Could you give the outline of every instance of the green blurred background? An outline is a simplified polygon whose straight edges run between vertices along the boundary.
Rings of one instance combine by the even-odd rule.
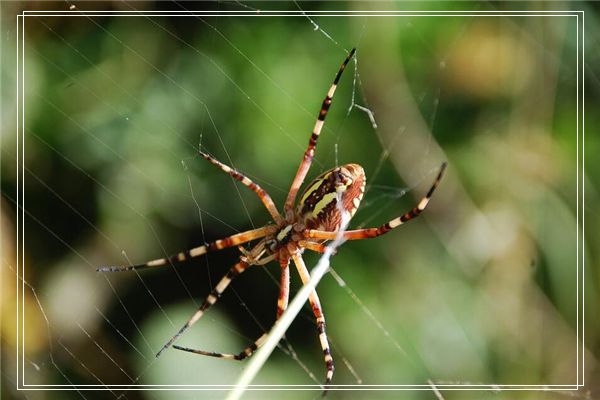
[[[361,3],[219,3],[102,2],[77,4],[78,9],[115,11],[160,10],[252,11],[249,16],[29,16],[25,18],[24,159],[25,234],[24,373],[26,385],[173,385],[234,384],[245,365],[168,350],[159,360],[153,354],[180,327],[238,256],[230,249],[174,268],[115,274],[96,274],[96,266],[144,262],[266,223],[270,218],[254,194],[195,155],[197,145],[256,180],[282,205],[323,98],[348,48],[358,47],[356,60],[342,77],[308,180],[339,163],[359,162],[367,173],[368,191],[351,227],[376,226],[408,210],[425,193],[442,161],[449,161],[448,172],[424,216],[378,239],[345,243],[331,262],[338,277],[327,275],[318,287],[337,368],[333,383],[351,385],[434,384],[575,385],[579,347],[579,380],[587,383],[579,392],[442,392],[444,399],[598,397],[599,324],[597,316],[598,271],[593,267],[598,256],[598,136],[594,134],[598,122],[598,6],[586,3],[489,3],[485,2]],[[2,84],[2,396],[8,398],[222,398],[226,391],[15,391],[16,174],[16,14],[22,10],[68,10],[70,2],[3,3]],[[179,344],[213,351],[238,352],[273,324],[278,287],[278,265],[253,268],[238,279],[209,313],[179,340]],[[254,10],[585,10],[585,98],[586,104],[585,173],[576,169],[585,142],[577,134],[577,18],[573,16],[419,16],[266,16]],[[315,385],[323,382],[325,371],[311,310],[306,307],[253,383],[279,385]],[[330,398],[437,398],[430,390],[405,392],[330,392]],[[248,392],[247,398],[316,398],[316,392]],[[582,321],[577,325],[577,292],[580,320],[585,286],[585,349],[581,348]],[[585,255],[585,282],[577,283],[577,263]],[[299,278],[292,269],[292,293],[299,288]],[[314,266],[318,256],[306,254],[307,265]],[[365,109],[374,113],[375,127]]]

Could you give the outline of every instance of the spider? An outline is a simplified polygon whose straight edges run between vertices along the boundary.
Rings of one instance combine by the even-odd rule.
[[[341,65],[323,102],[308,145],[286,198],[282,215],[277,209],[269,194],[244,174],[226,165],[199,149],[199,155],[255,192],[275,221],[262,227],[243,232],[184,251],[169,257],[157,259],[138,265],[100,267],[97,271],[104,272],[123,271],[159,267],[183,262],[209,253],[238,245],[241,254],[238,261],[219,282],[192,316],[181,328],[157,353],[156,357],[171,346],[179,350],[207,356],[236,360],[242,360],[252,355],[266,340],[266,333],[238,354],[217,353],[172,345],[185,331],[197,322],[218,299],[233,280],[253,265],[263,265],[275,260],[281,266],[280,287],[276,312],[278,320],[288,305],[290,276],[289,265],[292,260],[304,285],[311,278],[301,255],[305,249],[321,253],[325,251],[325,242],[336,239],[344,212],[347,219],[351,218],[358,208],[364,194],[366,179],[364,171],[360,165],[352,163],[330,169],[313,180],[302,193],[296,207],[294,205],[300,188],[312,163],[317,142],[337,87],[344,70],[354,55],[356,49],[352,49]],[[426,195],[408,212],[378,227],[346,231],[341,234],[345,240],[356,240],[378,237],[416,217],[425,209],[434,191],[440,182],[446,166],[443,162],[437,177]],[[317,292],[313,290],[309,299],[315,319],[326,368],[325,388],[331,383],[334,371],[334,364],[326,333],[324,315]],[[258,239],[258,243],[248,250],[239,245]]]

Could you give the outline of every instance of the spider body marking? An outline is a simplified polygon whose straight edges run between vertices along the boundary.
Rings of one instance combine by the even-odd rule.
[[[301,241],[310,240],[305,231],[313,229],[331,232],[335,232],[339,229],[342,219],[342,213],[346,213],[350,219],[355,213],[359,206],[365,191],[366,179],[363,168],[357,164],[347,164],[330,169],[314,179],[306,188],[302,194],[294,213],[277,225],[277,231],[265,238],[265,244],[269,253],[277,260],[291,256],[298,250],[302,250]],[[258,259],[248,257],[244,260],[252,264],[258,264],[262,261]]]
[[[339,234],[344,240],[357,240],[378,237],[420,215],[427,206],[445,171],[447,163],[443,163],[435,180],[427,193],[411,210],[378,227],[339,232],[343,214],[351,218],[358,208],[364,194],[366,180],[363,168],[357,164],[347,164],[333,168],[323,173],[309,183],[295,206],[296,198],[311,165],[315,153],[316,145],[338,84],[343,72],[355,53],[353,48],[341,65],[323,102],[307,146],[285,201],[282,214],[279,212],[269,194],[251,179],[199,149],[200,156],[256,193],[274,221],[262,227],[243,232],[165,257],[135,265],[99,267],[99,272],[113,272],[152,268],[179,264],[190,259],[200,257],[207,253],[237,246],[241,254],[240,259],[221,279],[186,323],[164,345],[157,353],[157,357],[167,349],[213,305],[233,280],[252,265],[263,265],[276,260],[281,268],[279,297],[277,301],[276,320],[280,317],[288,305],[290,276],[289,265],[292,260],[304,285],[311,278],[301,255],[307,250],[323,253],[325,249],[325,242],[336,239]],[[325,329],[325,319],[317,292],[313,290],[308,298],[315,318],[326,369],[325,392],[332,381],[334,366]],[[267,336],[266,332],[238,354],[219,353],[177,346],[173,348],[201,355],[234,360],[242,360],[252,355],[265,341]],[[241,245],[255,240],[259,240],[252,248],[246,249]]]
[[[343,212],[352,217],[358,208],[364,194],[366,179],[363,168],[357,164],[347,164],[332,169],[323,173],[312,182],[301,196],[297,209],[297,214],[307,229],[313,229],[331,232],[337,231],[340,226]]]

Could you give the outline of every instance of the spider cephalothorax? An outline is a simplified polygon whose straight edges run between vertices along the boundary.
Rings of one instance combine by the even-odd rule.
[[[246,176],[199,150],[200,155],[256,193],[275,222],[262,227],[240,233],[178,253],[172,256],[153,260],[143,264],[118,267],[104,267],[97,269],[104,272],[123,271],[175,264],[229,247],[238,246],[241,252],[240,259],[212,290],[198,309],[176,334],[157,352],[157,357],[180,337],[182,333],[202,317],[207,309],[214,304],[233,279],[252,265],[262,265],[272,261],[278,261],[281,267],[280,292],[277,304],[277,320],[287,307],[289,295],[289,264],[292,259],[304,284],[311,278],[301,256],[305,249],[322,253],[325,247],[324,243],[339,236],[346,240],[357,240],[379,236],[418,216],[426,207],[443,174],[446,164],[444,163],[431,188],[415,207],[408,212],[378,227],[338,232],[344,213],[350,219],[358,208],[364,194],[366,180],[363,168],[357,164],[348,164],[328,170],[313,180],[306,188],[300,197],[298,204],[294,206],[298,192],[310,168],[318,139],[342,73],[354,54],[354,48],[341,65],[323,102],[308,145],[286,198],[282,215],[277,209],[268,193]],[[325,385],[331,384],[334,368],[325,329],[325,320],[317,293],[313,290],[309,299],[314,314],[327,372]],[[173,348],[198,354],[229,359],[241,360],[249,356],[265,342],[265,333],[238,354],[217,353],[177,346]],[[254,246],[248,249],[240,246],[254,240],[260,240]]]

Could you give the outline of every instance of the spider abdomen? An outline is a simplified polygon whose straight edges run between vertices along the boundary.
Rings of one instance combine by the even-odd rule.
[[[297,209],[298,214],[308,229],[315,229],[329,231],[338,231],[341,221],[341,211],[348,212],[351,218],[358,208],[364,194],[366,179],[363,168],[357,164],[347,164],[332,169],[325,172],[313,180],[307,187],[300,198]]]

